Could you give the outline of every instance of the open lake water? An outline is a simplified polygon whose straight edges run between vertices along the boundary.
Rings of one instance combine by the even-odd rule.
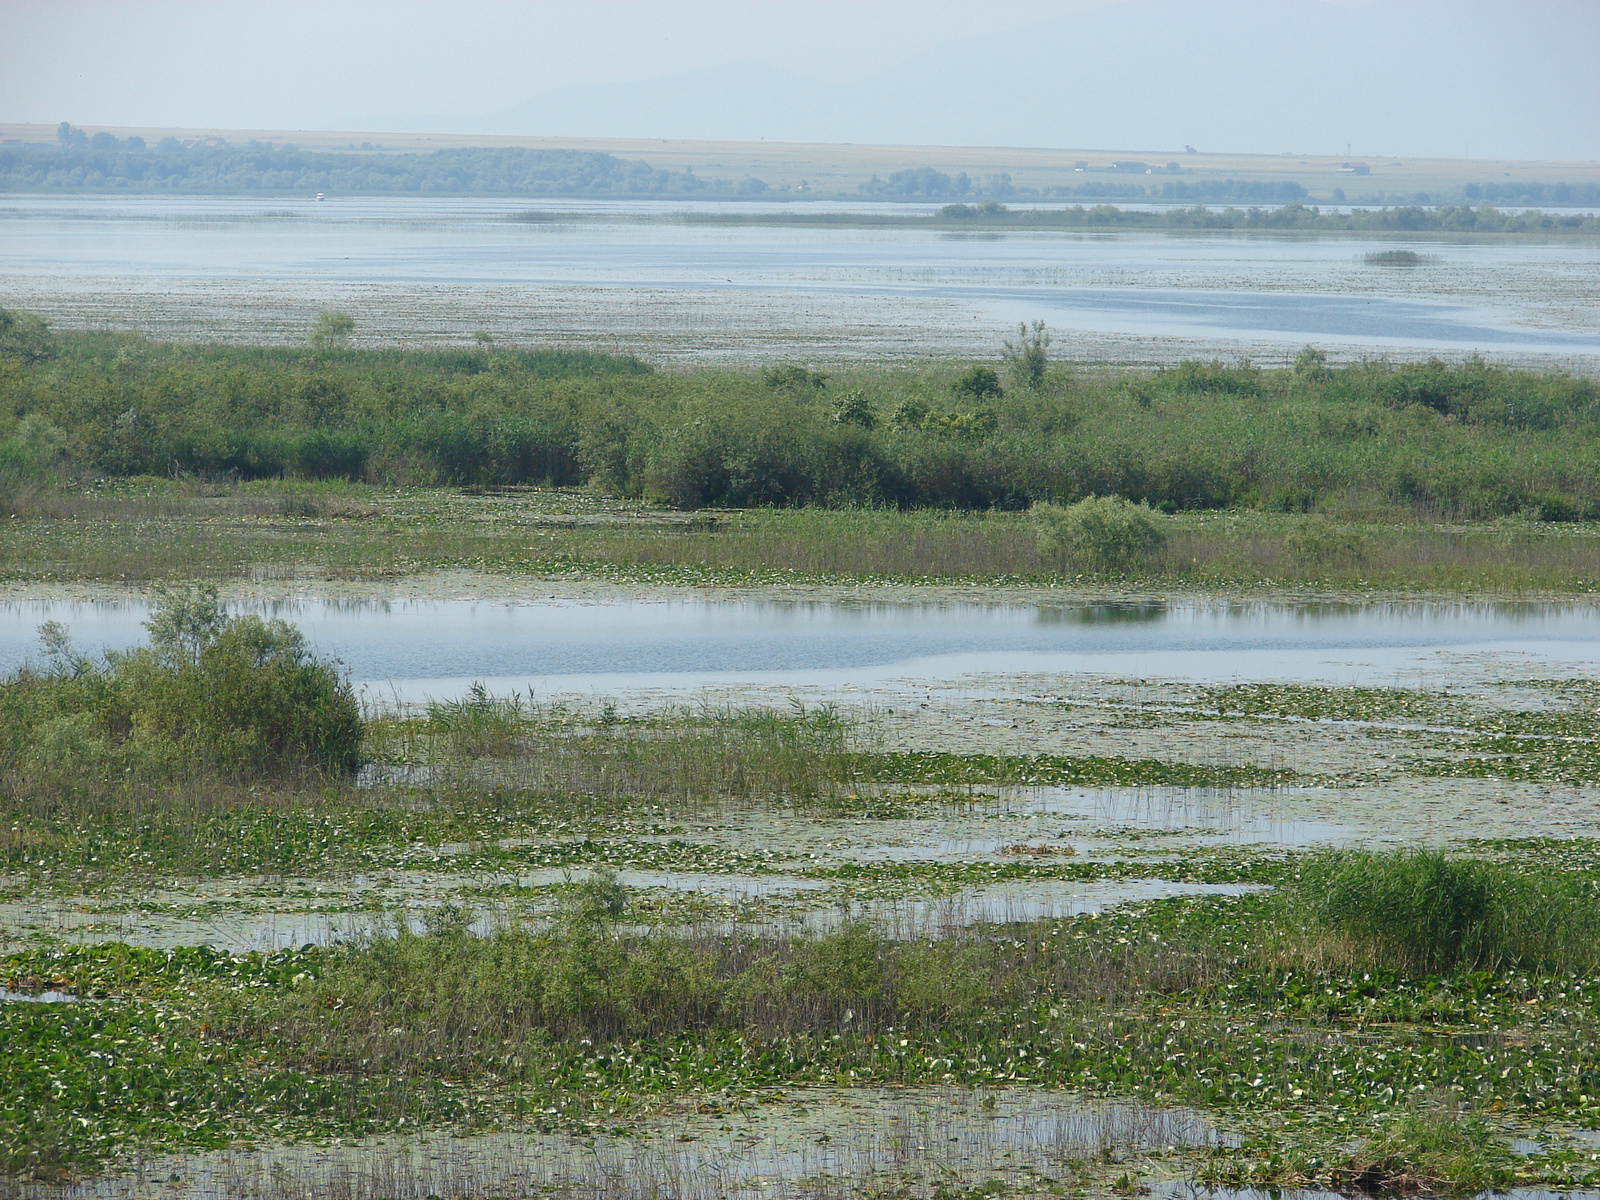
[[[318,652],[338,658],[371,699],[411,702],[460,696],[476,682],[502,694],[629,696],[751,686],[835,691],[898,684],[979,686],[984,675],[1060,673],[1220,682],[1255,680],[1442,687],[1465,656],[1493,656],[1521,672],[1535,665],[1551,674],[1586,674],[1600,667],[1600,610],[1581,604],[1380,603],[1370,604],[1195,603],[1127,605],[729,601],[691,599],[584,603],[553,601],[514,604],[467,600],[383,602],[302,601],[242,606],[239,610],[286,618],[303,630]],[[0,605],[0,672],[40,656],[37,626],[53,619],[69,627],[78,650],[91,653],[143,643],[147,604],[132,598],[122,602],[12,601]]]
[[[908,358],[942,355],[991,356],[1019,320],[1044,319],[1057,334],[1056,353],[1065,359],[1160,362],[1198,355],[1251,356],[1272,364],[1311,342],[1341,358],[1485,355],[1592,371],[1600,367],[1600,240],[1404,241],[1306,235],[742,227],[637,220],[716,206],[671,202],[571,202],[473,198],[284,198],[0,196],[0,304],[38,311],[66,327],[130,329],[170,338],[300,343],[319,310],[338,307],[356,317],[358,345],[465,344],[479,328],[518,345],[560,343],[637,351],[657,361]],[[1365,252],[1410,246],[1427,259],[1410,269],[1368,265]],[[520,222],[509,218],[534,207],[581,213],[583,218]],[[873,213],[926,211],[934,206],[859,206]]]

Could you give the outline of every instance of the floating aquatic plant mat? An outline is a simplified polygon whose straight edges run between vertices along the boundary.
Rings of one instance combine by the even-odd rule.
[[[5,776],[0,980],[0,1169],[20,1186],[99,1194],[418,1196],[648,1192],[684,1195],[1125,1191],[1182,1180],[1229,1186],[1600,1186],[1600,996],[1600,844],[1586,759],[1595,704],[1589,682],[1496,676],[1487,669],[1444,688],[1219,687],[1137,680],[1017,678],[969,695],[884,695],[852,707],[540,706],[486,694],[408,714],[368,715],[365,775],[241,780],[191,771],[148,783],[96,774]]]

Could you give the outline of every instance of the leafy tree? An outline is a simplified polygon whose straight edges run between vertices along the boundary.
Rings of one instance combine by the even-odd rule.
[[[335,310],[329,310],[321,313],[313,324],[308,336],[309,344],[318,351],[341,348],[347,345],[355,326],[354,320],[349,314]]]
[[[1020,323],[1017,341],[1005,340],[1003,344],[1009,372],[1016,383],[1027,390],[1038,390],[1045,381],[1048,369],[1048,348],[1052,343],[1043,320],[1034,320],[1031,329],[1026,322]]]

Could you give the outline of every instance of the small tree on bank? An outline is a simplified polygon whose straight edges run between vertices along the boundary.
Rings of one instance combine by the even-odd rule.
[[[347,345],[355,327],[355,321],[349,314],[335,310],[329,310],[321,313],[311,327],[308,337],[308,342],[314,350],[320,351],[343,348]]]
[[[1043,320],[1035,320],[1030,328],[1026,322],[1020,323],[1017,341],[1005,340],[1003,344],[1009,374],[1016,385],[1029,390],[1037,390],[1044,384],[1048,370],[1048,349],[1052,341]]]

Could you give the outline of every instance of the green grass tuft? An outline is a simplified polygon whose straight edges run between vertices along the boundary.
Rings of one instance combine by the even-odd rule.
[[[1422,973],[1467,969],[1496,970],[1513,968],[1586,973],[1600,964],[1600,895],[1591,882],[1567,877],[1541,877],[1506,864],[1450,857],[1436,850],[1387,852],[1342,852],[1319,855],[1306,862],[1282,887],[1285,914],[1292,925],[1347,939],[1386,967]]]

